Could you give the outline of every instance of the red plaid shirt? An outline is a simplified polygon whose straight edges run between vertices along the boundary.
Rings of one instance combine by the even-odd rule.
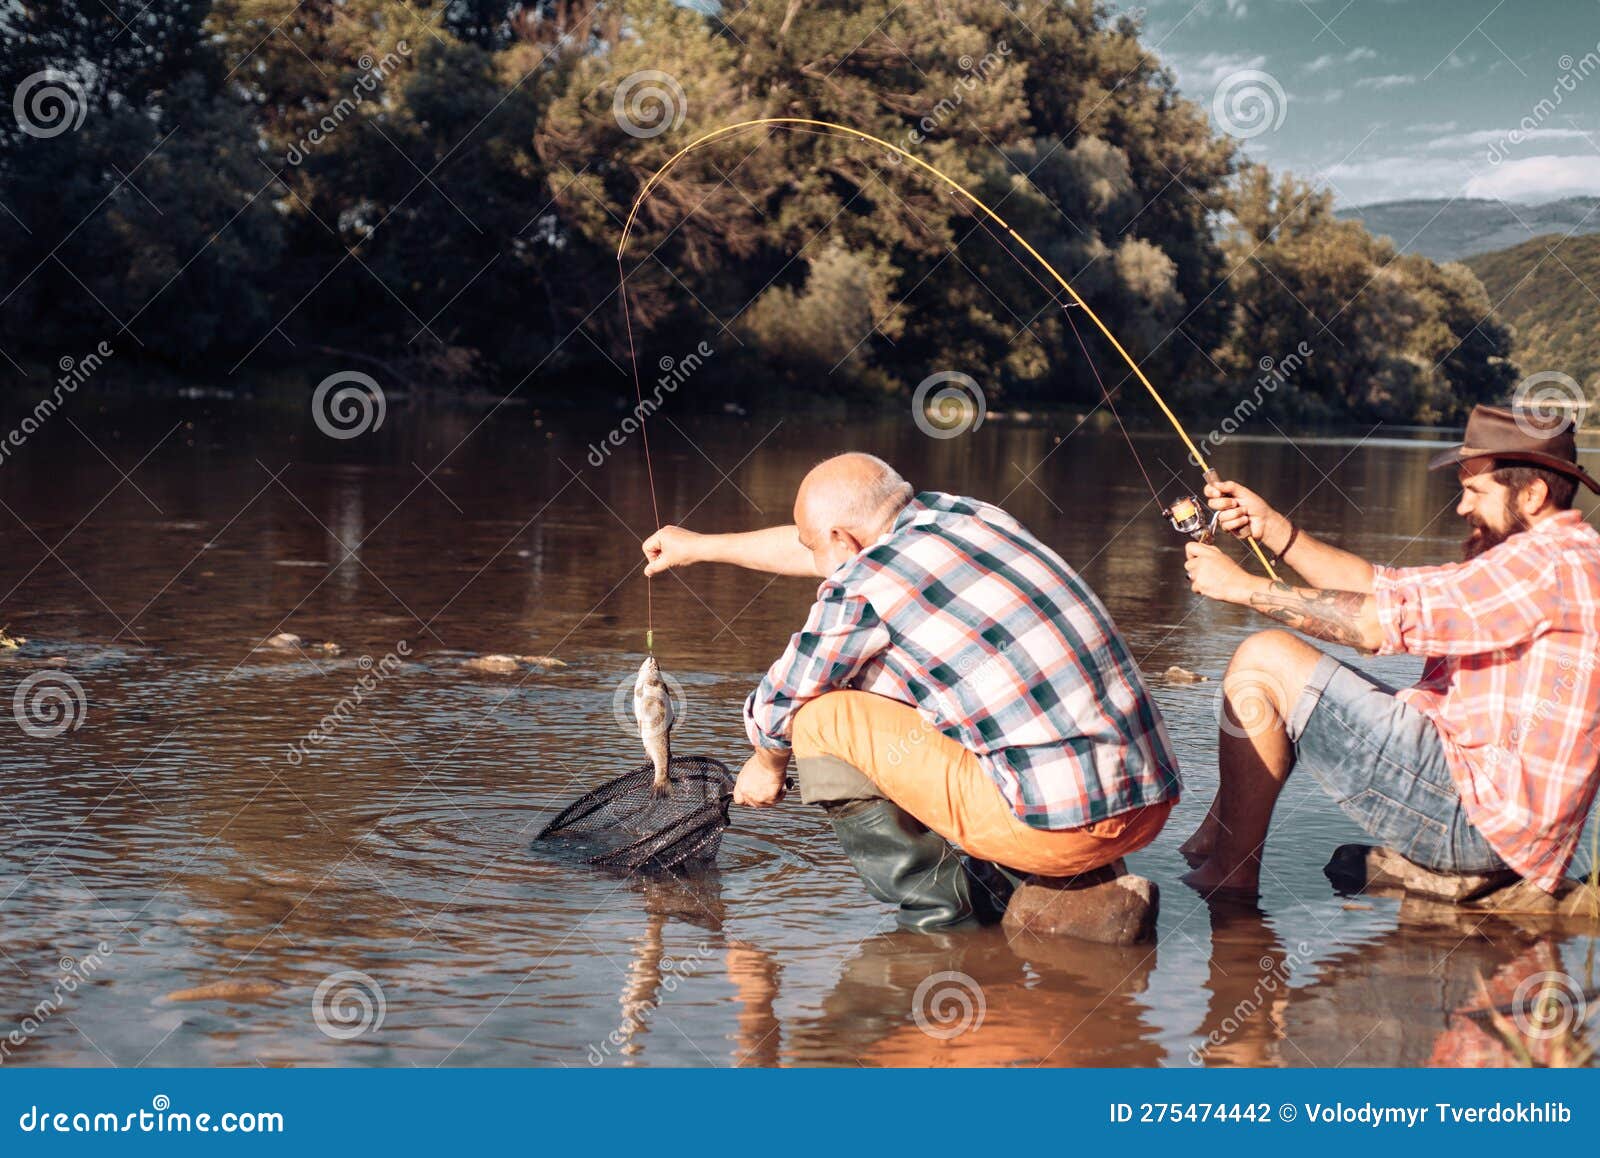
[[[1600,780],[1600,538],[1574,509],[1551,516],[1468,562],[1421,568],[1375,567],[1374,594],[1385,654],[1404,652],[1428,657],[1420,683],[1398,695],[1432,719],[1441,734],[1448,763],[1469,819],[1510,867],[1540,887],[1552,891],[1569,866]]]
[[[804,703],[836,688],[870,691],[914,706],[934,727],[972,752],[1020,819],[1037,829],[1070,829],[1180,795],[1178,768],[1162,719],[1131,654],[1105,608],[1077,573],[1001,509],[973,499],[928,491],[913,498],[886,534],[823,580],[808,621],[745,704],[748,738],[759,748],[787,748],[794,715]]]

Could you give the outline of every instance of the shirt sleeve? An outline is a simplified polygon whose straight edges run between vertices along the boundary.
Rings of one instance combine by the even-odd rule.
[[[1464,656],[1510,648],[1533,640],[1548,630],[1559,608],[1560,592],[1548,553],[1528,544],[1511,541],[1465,563],[1417,568],[1375,567],[1373,593],[1383,641],[1379,654],[1405,653],[1428,656]]]
[[[743,714],[749,741],[758,748],[789,749],[789,737],[794,714],[807,702],[824,693],[847,686],[863,666],[889,646],[889,634],[865,597],[848,594],[836,585],[824,584],[802,630],[791,637],[787,648],[746,701]]]

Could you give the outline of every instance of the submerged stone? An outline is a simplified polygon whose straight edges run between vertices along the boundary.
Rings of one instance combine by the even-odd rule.
[[[1034,936],[1063,935],[1108,945],[1130,945],[1154,940],[1160,893],[1153,881],[1130,874],[1121,860],[1107,867],[1070,878],[1030,877],[1014,891],[1002,923],[1008,933],[1026,932]]]
[[[166,995],[165,1000],[172,1002],[185,1002],[215,1000],[253,1000],[263,998],[277,992],[278,986],[265,982],[231,980],[212,983],[192,988],[175,991]]]
[[[521,670],[521,664],[516,656],[496,654],[485,656],[474,657],[463,662],[462,666],[467,670],[495,674],[510,674]]]
[[[1571,878],[1561,881],[1554,893],[1544,891],[1508,869],[1492,873],[1457,874],[1436,872],[1408,860],[1393,850],[1378,846],[1351,844],[1339,847],[1323,871],[1340,891],[1379,894],[1401,894],[1409,900],[1433,903],[1469,912],[1521,917],[1545,917],[1600,930],[1600,888]]]

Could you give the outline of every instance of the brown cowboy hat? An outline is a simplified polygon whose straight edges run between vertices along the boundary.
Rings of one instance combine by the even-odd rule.
[[[1578,464],[1574,422],[1570,418],[1536,410],[1516,410],[1479,404],[1469,414],[1463,444],[1434,457],[1429,464],[1429,470],[1439,470],[1468,460],[1487,457],[1527,463],[1570,475],[1580,480],[1592,491],[1600,494],[1600,484]]]

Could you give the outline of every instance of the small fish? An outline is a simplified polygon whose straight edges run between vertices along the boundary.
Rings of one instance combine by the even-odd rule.
[[[670,758],[670,731],[675,721],[671,698],[654,656],[647,656],[640,668],[634,687],[634,711],[645,750],[655,770],[651,788],[654,796],[664,796],[670,793],[668,770]]]

